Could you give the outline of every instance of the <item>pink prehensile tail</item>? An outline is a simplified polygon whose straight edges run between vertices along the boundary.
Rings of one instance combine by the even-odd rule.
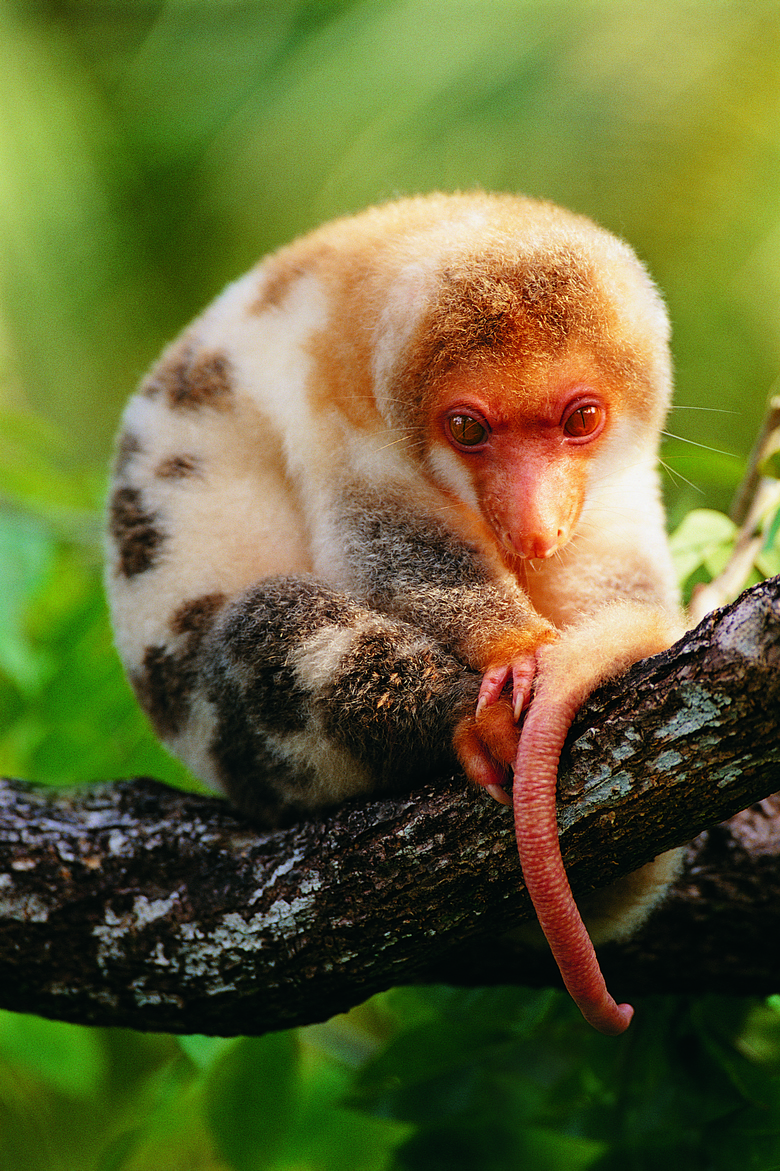
[[[607,990],[592,943],[574,900],[563,864],[558,838],[556,814],[556,794],[558,763],[565,738],[582,698],[578,694],[562,697],[536,696],[526,716],[516,758],[513,797],[517,841],[525,883],[542,927],[567,989],[587,1021],[602,1033],[617,1036],[629,1026],[634,1010],[629,1004],[618,1005]]]

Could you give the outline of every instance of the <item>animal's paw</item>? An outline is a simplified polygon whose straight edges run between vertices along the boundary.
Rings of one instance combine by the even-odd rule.
[[[507,684],[511,681],[511,699],[514,721],[518,720],[522,712],[529,704],[533,683],[538,668],[536,652],[527,652],[519,655],[507,662],[491,665],[484,673],[478,697],[476,713],[478,719],[491,707],[500,700]]]
[[[516,754],[519,740],[518,719],[528,705],[537,668],[535,653],[526,653],[515,657],[512,661],[491,666],[484,672],[474,716],[462,720],[455,733],[455,748],[461,764],[470,780],[484,788],[501,804],[511,805],[511,798],[503,787],[509,777]]]

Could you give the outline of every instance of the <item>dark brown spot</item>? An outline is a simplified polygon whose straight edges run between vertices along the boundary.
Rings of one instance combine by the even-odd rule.
[[[160,462],[155,470],[155,474],[158,478],[167,479],[184,479],[199,472],[200,462],[194,455],[180,455],[168,457]]]
[[[226,595],[218,591],[186,602],[174,612],[170,620],[170,628],[176,635],[187,634],[196,634],[201,637],[210,626],[215,616],[227,600]]]
[[[219,410],[227,410],[231,404],[233,390],[230,378],[230,365],[224,354],[198,350],[189,345],[181,345],[159,364],[146,381],[142,389],[144,394],[150,397],[164,396],[172,408],[193,410],[208,407]]]
[[[131,674],[131,681],[139,701],[151,720],[157,733],[163,738],[178,734],[188,715],[190,697],[198,679],[190,655],[178,656],[158,646],[147,647],[144,657],[142,670]]]
[[[141,670],[133,674],[132,682],[140,702],[151,719],[158,734],[163,737],[175,735],[181,730],[189,714],[190,696],[198,684],[199,674],[198,654],[203,637],[227,598],[224,594],[215,592],[186,602],[176,610],[169,620],[169,626],[174,634],[185,637],[182,645],[174,652],[162,646],[151,646],[146,649]]]
[[[110,531],[118,550],[120,572],[128,578],[151,569],[155,565],[160,548],[164,541],[164,534],[159,527],[157,515],[145,509],[140,491],[129,487],[121,487],[114,492],[110,507]]]

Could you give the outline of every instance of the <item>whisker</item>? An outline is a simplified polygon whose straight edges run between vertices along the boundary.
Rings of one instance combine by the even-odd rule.
[[[706,406],[680,404],[674,403],[671,408],[671,411],[686,410],[711,412],[712,413],[725,413],[733,415],[741,415],[742,412],[725,408],[717,408]]]
[[[403,436],[397,437],[386,443],[376,449],[379,452],[383,451],[400,444],[408,444],[411,438],[408,434]]]
[[[686,484],[699,494],[704,495],[703,489],[685,477],[678,471],[673,470],[667,463],[659,459],[659,464],[675,483],[679,483],[681,481]]]
[[[667,431],[660,432],[664,437],[677,440],[684,443],[695,446],[714,453],[721,454],[736,460],[740,458],[735,453],[722,450],[675,434]]]

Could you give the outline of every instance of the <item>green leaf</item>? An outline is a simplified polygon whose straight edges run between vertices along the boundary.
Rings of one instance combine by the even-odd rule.
[[[178,1045],[198,1069],[206,1071],[217,1061],[224,1051],[232,1046],[233,1041],[227,1038],[198,1035],[185,1035],[177,1037]]]
[[[734,1113],[712,1128],[705,1145],[708,1158],[708,1167],[715,1171],[733,1171],[737,1168],[741,1171],[778,1171],[780,1167],[780,1079],[775,1078],[771,1086],[771,1098],[759,1106],[748,1106]]]
[[[775,545],[780,529],[780,508],[778,508],[770,520],[767,526],[765,539],[764,550],[770,550]]]
[[[758,1057],[759,1047],[763,1039],[759,1018],[748,1014],[750,1002],[737,999],[726,1001],[718,997],[704,997],[692,1006],[691,1018],[701,1044],[715,1067],[723,1073],[745,1103],[765,1105],[774,1098],[773,1079]]]
[[[516,1143],[506,1131],[490,1131],[480,1126],[457,1126],[444,1122],[429,1127],[417,1134],[401,1147],[396,1156],[396,1165],[399,1171],[486,1171],[501,1171],[534,1166],[519,1161]]]
[[[723,513],[708,509],[695,509],[686,516],[670,538],[670,547],[679,582],[683,583],[698,569],[704,565],[712,578],[726,564],[737,530],[733,521]]]
[[[8,1061],[25,1067],[40,1077],[59,1092],[70,1097],[87,1098],[95,1094],[105,1074],[105,1061],[99,1033],[85,1027],[6,1012],[0,1012],[0,1053]]]
[[[780,1013],[775,1006],[778,997],[769,997],[767,1001],[756,1005],[747,1013],[735,1039],[734,1043],[739,1052],[750,1061],[763,1067],[764,1071],[776,1075],[780,1075]]]
[[[95,1171],[123,1171],[130,1156],[137,1151],[141,1143],[143,1135],[143,1128],[139,1126],[127,1130],[113,1138],[101,1154],[98,1160]]]
[[[584,1171],[593,1166],[608,1149],[608,1143],[583,1137],[535,1127],[524,1130],[520,1138],[522,1158],[518,1165],[532,1167],[537,1171]]]
[[[274,1166],[277,1153],[296,1120],[299,1085],[299,1050],[296,1035],[292,1032],[280,1032],[257,1038],[243,1038],[232,1045],[216,1064],[208,1080],[206,1110],[208,1121],[219,1151],[234,1171],[261,1171]]]

